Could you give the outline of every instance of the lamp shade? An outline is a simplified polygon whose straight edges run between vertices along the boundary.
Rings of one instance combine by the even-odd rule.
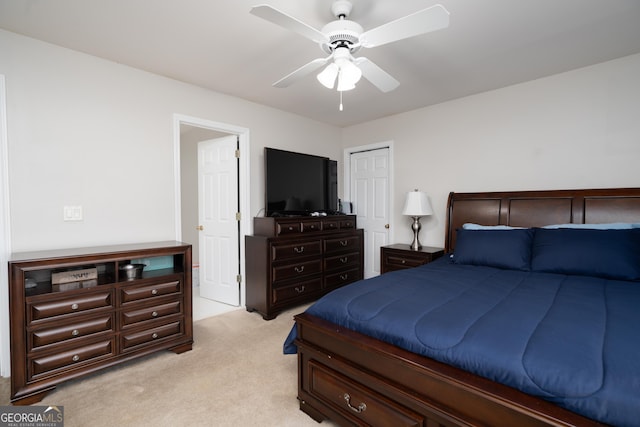
[[[415,190],[407,193],[404,208],[402,214],[409,216],[423,216],[432,215],[433,211],[427,195],[426,193]]]
[[[355,84],[359,81],[362,75],[362,71],[354,64],[349,60],[341,60],[339,64],[340,70],[338,77],[338,84],[337,91],[346,91],[351,90],[355,88]]]
[[[329,89],[333,88],[335,84],[336,78],[338,75],[339,69],[338,65],[334,62],[332,62],[321,72],[317,76],[318,81],[324,86]]]

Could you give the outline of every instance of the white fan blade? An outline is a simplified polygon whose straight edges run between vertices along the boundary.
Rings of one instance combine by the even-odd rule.
[[[445,28],[449,26],[449,12],[442,5],[438,4],[433,6],[396,20],[390,22],[365,32],[360,36],[360,40],[363,46],[369,48],[378,46]]]
[[[314,71],[320,68],[328,62],[331,57],[331,56],[325,58],[319,58],[312,61],[304,65],[283,78],[272,84],[274,87],[285,88],[296,82]]]
[[[315,42],[322,43],[328,43],[328,37],[320,31],[285,13],[268,5],[256,5],[251,8],[250,13],[287,29],[295,32]]]
[[[374,63],[365,57],[360,57],[355,59],[355,63],[362,70],[362,75],[381,91],[386,93],[396,89],[400,83],[394,78]]]

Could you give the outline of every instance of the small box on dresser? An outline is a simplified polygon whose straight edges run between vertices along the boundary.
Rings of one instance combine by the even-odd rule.
[[[363,230],[357,229],[355,215],[336,215],[324,217],[254,217],[254,235],[245,237],[246,259],[246,307],[248,311],[256,311],[261,314],[265,320],[273,319],[283,310],[311,301],[334,289],[363,278],[364,253]]]

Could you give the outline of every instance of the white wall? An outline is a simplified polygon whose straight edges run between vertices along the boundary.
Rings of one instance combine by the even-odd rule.
[[[251,129],[251,211],[257,213],[263,206],[263,146],[272,146],[325,155],[337,159],[341,156],[340,129],[291,114],[217,93],[0,30],[0,73],[6,76],[8,111],[12,248],[14,252],[43,249],[171,239],[175,238],[172,116],[177,113]],[[63,222],[64,205],[83,205],[84,220],[80,222]]]
[[[11,248],[13,252],[147,241],[171,240],[176,237],[174,180],[173,121],[174,113],[244,128],[251,129],[251,212],[257,214],[263,207],[263,147],[269,146],[306,152],[341,159],[340,129],[298,116],[228,96],[0,30],[0,72],[6,79]],[[63,222],[64,205],[82,205],[85,220],[79,222]],[[8,355],[8,337],[3,333],[0,342],[1,355]],[[10,369],[1,357],[0,374],[7,375]],[[0,279],[0,292],[6,292],[7,283],[6,275]],[[0,308],[0,316],[6,320],[8,311],[6,304]]]
[[[422,220],[421,242],[426,245],[442,246],[444,242],[445,212],[448,192],[579,188],[640,187],[640,54],[593,66],[429,107],[343,129],[343,143],[346,148],[386,140],[394,140],[395,170],[395,199],[392,207],[395,211],[395,238],[398,243],[411,241],[410,221],[400,214],[406,192],[416,188],[429,193],[435,212],[434,216]]]

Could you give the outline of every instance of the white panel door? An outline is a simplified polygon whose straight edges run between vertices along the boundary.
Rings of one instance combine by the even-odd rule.
[[[198,210],[200,229],[199,236],[200,296],[235,306],[240,305],[240,288],[237,278],[240,272],[239,263],[239,233],[237,216],[238,208],[238,159],[236,158],[237,136],[230,136],[198,143]]]
[[[358,228],[364,228],[365,261],[364,272],[365,279],[380,274],[380,247],[389,244],[389,223],[390,183],[389,147],[372,150],[354,153],[350,154],[350,195],[357,218]]]

